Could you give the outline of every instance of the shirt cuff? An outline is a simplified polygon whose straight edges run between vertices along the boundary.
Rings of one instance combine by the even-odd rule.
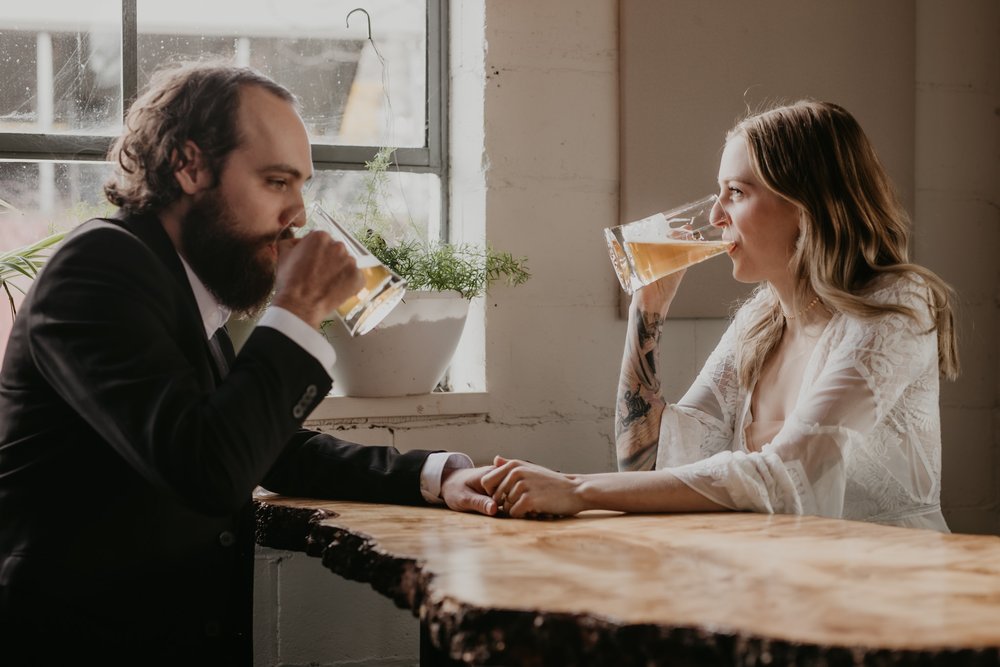
[[[420,474],[420,490],[423,497],[429,504],[444,504],[441,495],[441,481],[443,472],[446,465],[456,468],[473,468],[473,463],[470,457],[462,453],[437,452],[429,455],[425,461]]]
[[[257,326],[265,326],[273,328],[282,333],[316,359],[333,379],[332,370],[336,360],[336,353],[325,337],[291,312],[276,306],[271,306],[265,312],[258,322]]]

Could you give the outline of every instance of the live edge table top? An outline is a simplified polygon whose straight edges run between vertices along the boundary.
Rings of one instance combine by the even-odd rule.
[[[1000,538],[940,533],[821,518],[741,513],[633,515],[591,511],[571,519],[536,521],[491,518],[434,508],[296,499],[262,495],[257,498],[258,543],[267,546],[308,552],[341,576],[365,582],[419,616],[433,642],[454,659],[477,664],[1000,664]]]

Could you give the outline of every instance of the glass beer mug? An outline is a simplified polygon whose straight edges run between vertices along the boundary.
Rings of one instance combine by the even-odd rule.
[[[309,206],[305,223],[294,231],[295,237],[301,237],[313,231],[322,231],[331,235],[334,239],[343,243],[356,262],[365,279],[365,284],[359,292],[346,300],[332,313],[330,319],[335,316],[341,320],[351,336],[360,336],[372,330],[400,301],[405,293],[406,281],[381,263],[364,245],[333,219],[318,202]]]
[[[725,252],[730,244],[722,239],[723,227],[719,224],[726,219],[726,214],[717,196],[713,194],[688,204],[629,223],[604,229],[605,236],[614,268],[624,291],[629,294],[665,276]]]

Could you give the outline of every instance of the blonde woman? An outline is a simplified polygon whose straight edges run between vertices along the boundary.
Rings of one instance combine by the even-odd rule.
[[[728,134],[717,179],[735,279],[760,286],[741,308],[687,394],[676,405],[665,402],[660,390],[658,347],[662,326],[682,276],[675,274],[637,292],[631,305],[616,411],[616,446],[621,473],[566,475],[524,462],[499,458],[483,484],[510,516],[569,515],[593,507],[634,512],[735,510],[818,515],[948,531],[939,506],[940,469],[939,375],[952,380],[959,372],[949,287],[930,271],[907,261],[909,221],[867,137],[851,114],[835,104],[806,101],[747,117]]]

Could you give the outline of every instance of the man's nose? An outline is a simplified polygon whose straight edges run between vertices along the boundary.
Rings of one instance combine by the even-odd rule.
[[[298,228],[302,227],[306,221],[306,208],[304,203],[300,197],[296,203],[285,211],[283,222],[285,226],[292,226]]]

